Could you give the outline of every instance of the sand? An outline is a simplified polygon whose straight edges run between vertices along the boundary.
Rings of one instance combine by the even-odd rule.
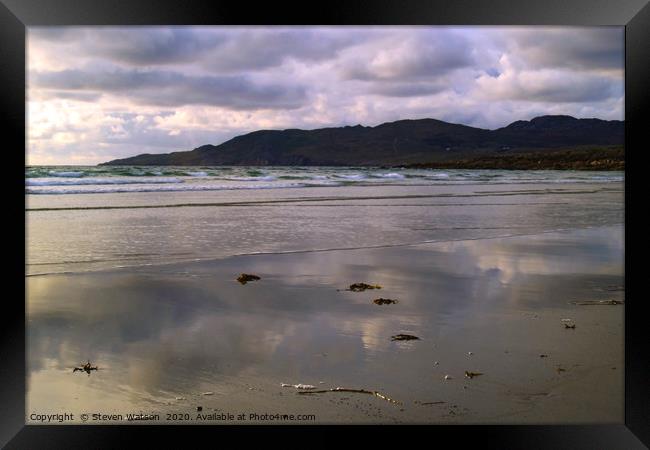
[[[624,335],[624,304],[587,306],[570,303],[574,301],[624,299],[622,225],[617,225],[505,238],[468,240],[382,248],[241,256],[217,260],[71,274],[27,277],[28,363],[27,423],[42,423],[32,414],[71,413],[76,423],[332,424],[336,423],[531,424],[623,423]],[[332,392],[305,395],[306,390],[284,385],[312,385],[317,391],[340,387],[378,392],[398,403],[368,393]],[[344,290],[357,281],[380,285],[382,289],[353,292]],[[88,359],[100,369],[89,375],[71,370]],[[140,413],[159,415],[152,421],[129,421],[125,415]],[[235,280],[242,273],[255,274],[262,279],[242,285]],[[393,341],[390,337],[401,333],[415,335],[419,340]],[[376,305],[374,298],[398,299],[396,304]],[[483,374],[466,378],[465,371]]]

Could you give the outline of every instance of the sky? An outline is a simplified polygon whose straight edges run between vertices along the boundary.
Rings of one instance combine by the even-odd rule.
[[[189,150],[205,144],[219,144],[236,136],[260,129],[317,128],[356,125],[373,126],[397,120],[431,118],[488,129],[500,128],[516,120],[529,120],[540,115],[563,114],[581,118],[624,120],[624,27],[496,27],[386,26],[290,27],[29,27],[27,34],[27,165],[89,165],[144,153],[164,153]]]

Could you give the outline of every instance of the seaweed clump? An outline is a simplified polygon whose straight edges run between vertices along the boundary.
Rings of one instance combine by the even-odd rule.
[[[260,280],[260,277],[255,275],[243,273],[237,278],[237,281],[243,285],[244,285],[248,282],[253,281]]]
[[[381,285],[371,285],[364,283],[354,283],[349,286],[349,290],[355,292],[362,292],[366,290],[373,289],[381,289]]]
[[[87,363],[80,367],[74,367],[73,372],[73,373],[77,371],[85,371],[89,376],[91,371],[96,370],[94,371],[98,370],[98,366],[92,366],[89,360]]]
[[[373,302],[374,303],[378,305],[394,304],[398,303],[398,300],[381,298],[376,298],[378,299],[374,299]]]

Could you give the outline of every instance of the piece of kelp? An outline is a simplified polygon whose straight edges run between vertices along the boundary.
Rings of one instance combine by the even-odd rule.
[[[410,340],[419,340],[420,338],[416,336],[412,335],[404,334],[400,334],[392,336],[391,335],[391,340],[395,341]]]

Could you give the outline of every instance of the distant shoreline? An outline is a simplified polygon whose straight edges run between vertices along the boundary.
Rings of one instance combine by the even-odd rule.
[[[252,166],[265,167],[374,167],[386,169],[393,168],[421,169],[472,170],[571,170],[594,171],[625,171],[625,160],[624,149],[620,147],[612,148],[603,148],[555,149],[528,151],[505,151],[498,154],[486,154],[473,156],[460,159],[451,159],[404,164],[382,165],[349,165],[345,164],[335,165],[308,164],[304,165],[240,164],[228,164],[222,166],[245,167]],[[168,164],[133,164],[132,167],[156,167],[164,166]],[[108,164],[99,164],[95,166],[112,166]],[[123,166],[121,163],[114,166]],[[181,164],[172,166],[185,166]]]
[[[448,156],[444,159],[398,164],[248,164],[241,163],[227,164],[141,164],[111,164],[103,163],[92,165],[26,165],[25,168],[50,167],[150,167],[257,167],[337,167],[394,169],[399,168],[414,169],[475,170],[570,170],[593,171],[625,171],[625,152],[623,146],[612,146],[592,147],[587,147],[554,149],[508,150],[496,153],[458,156]]]
[[[598,171],[619,171],[625,169],[624,148],[607,148],[595,150],[587,149],[541,152],[537,151],[533,152],[488,155],[450,161],[441,161],[410,164],[404,167],[411,168],[450,169],[501,170],[575,170]]]
[[[544,150],[527,150],[505,151],[495,154],[482,154],[460,158],[450,158],[436,161],[422,162],[406,164],[392,164],[388,165],[380,164],[365,165],[345,164],[330,165],[316,164],[299,165],[247,164],[225,164],[224,167],[325,167],[376,167],[386,169],[402,168],[411,169],[443,169],[452,170],[456,169],[471,170],[573,170],[600,171],[625,170],[625,151],[623,147],[585,147],[579,148]],[[155,167],[165,166],[169,164],[133,164],[132,167]],[[105,166],[111,166],[108,164],[98,164],[94,167]],[[179,167],[193,167],[180,164]],[[123,165],[116,163],[115,167]]]

